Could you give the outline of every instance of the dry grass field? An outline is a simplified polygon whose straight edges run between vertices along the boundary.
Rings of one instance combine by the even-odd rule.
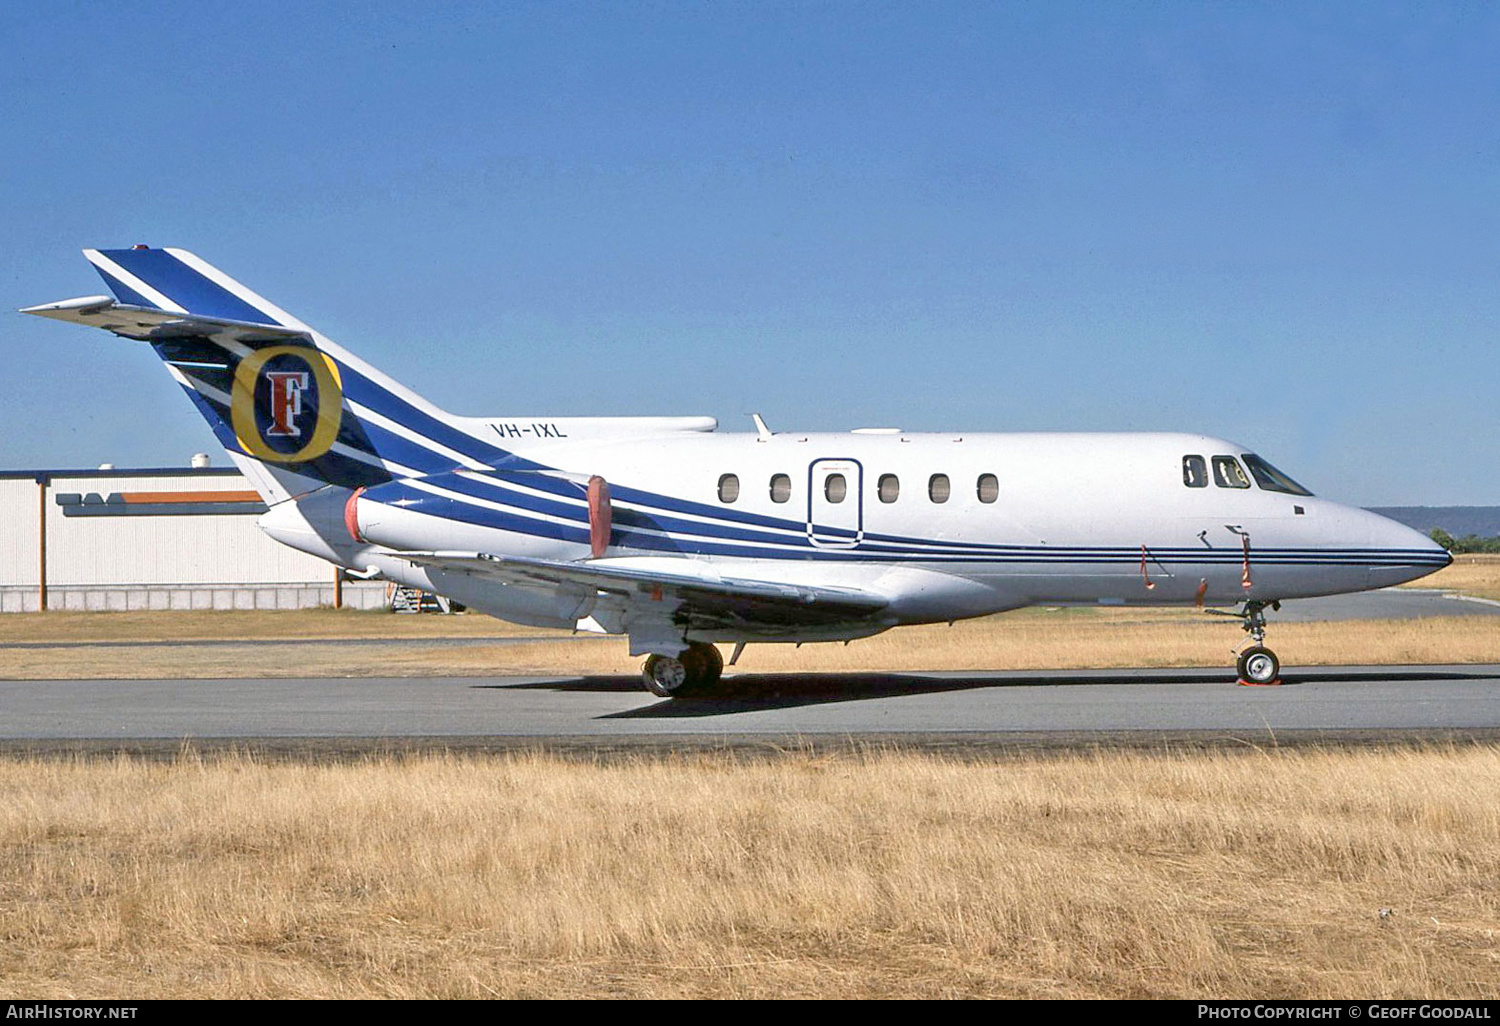
[[[893,748],[847,753],[636,755],[599,762],[542,753],[392,756],[339,762],[265,761],[245,753],[161,762],[132,758],[0,757],[0,992],[25,997],[1444,997],[1500,998],[1500,746],[1436,748],[1105,751],[960,760]],[[309,613],[49,614],[0,617],[0,677],[629,672],[635,665],[618,639],[563,641],[487,618]],[[745,671],[1223,665],[1241,637],[1236,623],[1186,611],[1034,609],[949,627],[911,628],[845,646],[751,646]],[[1500,616],[1276,626],[1273,641],[1288,663],[1500,661]],[[1500,597],[1500,560],[1462,562],[1423,584]]]
[[[540,754],[464,757],[440,754],[342,764],[263,763],[244,755],[154,763],[130,760],[0,759],[0,992],[23,997],[940,997],[1500,997],[1500,748],[1102,753],[968,763],[897,750],[841,755],[643,757],[599,765]]]
[[[1418,588],[1435,588],[1457,592],[1468,595],[1500,601],[1500,554],[1466,554],[1456,556],[1452,565],[1430,576],[1404,586]]]
[[[480,615],[400,615],[377,611],[318,609],[271,611],[154,611],[98,612],[55,611],[0,616],[0,645],[51,642],[62,644],[106,644],[160,642],[217,642],[298,639],[310,642],[321,640],[401,638],[416,641],[435,638],[556,637],[559,631],[531,628]]]

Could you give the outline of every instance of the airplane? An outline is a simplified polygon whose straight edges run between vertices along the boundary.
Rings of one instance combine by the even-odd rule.
[[[630,655],[645,656],[643,684],[661,698],[711,694],[725,665],[717,644],[733,644],[732,665],[748,643],[848,642],[903,625],[956,621],[1034,605],[1194,606],[1238,617],[1249,639],[1235,663],[1240,684],[1279,684],[1281,660],[1265,645],[1266,615],[1284,600],[1381,588],[1420,578],[1451,563],[1449,552],[1405,525],[1315,495],[1243,445],[1197,433],[937,433],[866,427],[846,433],[774,432],[754,414],[755,433],[719,433],[712,417],[465,417],[445,412],[188,251],[137,246],[84,252],[112,293],[29,307],[20,312],[92,326],[151,345],[268,507],[258,525],[275,540],[332,562],[357,577],[389,579],[518,624],[628,635]]]

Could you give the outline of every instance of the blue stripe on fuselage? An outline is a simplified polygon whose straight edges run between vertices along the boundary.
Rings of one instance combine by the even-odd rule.
[[[682,499],[611,483],[612,497],[616,500],[673,512],[708,517],[718,521],[789,530],[802,530],[805,526],[804,521],[738,511],[694,501]]]
[[[398,480],[364,494],[369,501],[383,503],[403,502],[407,509],[445,517],[460,523],[497,526],[502,522],[506,524],[539,524],[548,522],[532,519],[527,513],[569,521],[566,526],[584,531],[588,522],[587,507],[580,502],[565,503],[505,487],[487,475],[483,483],[456,473],[445,473],[421,480],[421,484],[442,489],[446,494],[438,495],[412,482]],[[614,544],[655,550],[682,551],[685,544],[699,541],[678,536],[668,539],[669,526],[643,514],[626,510],[616,510],[612,520]],[[571,490],[572,497],[582,500],[585,494],[579,486],[549,479]],[[505,510],[495,510],[491,504],[511,507]],[[508,530],[521,530],[517,527],[504,527]],[[549,531],[541,536],[554,537]]]
[[[431,483],[467,496],[586,522],[585,491],[579,484],[541,474],[487,474],[480,471],[444,475]],[[703,523],[616,506],[612,509],[612,522],[618,528],[650,529],[679,535],[780,544],[807,544],[802,523],[791,525],[787,535],[748,530],[718,521]],[[555,494],[576,500],[574,504],[560,505],[540,497],[506,487],[507,483],[545,489]]]

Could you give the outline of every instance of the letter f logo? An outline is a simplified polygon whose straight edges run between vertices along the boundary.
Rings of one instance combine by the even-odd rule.
[[[307,389],[309,382],[309,372],[269,371],[264,374],[271,386],[270,411],[273,423],[266,431],[266,436],[287,437],[301,437],[301,432],[294,419],[302,413],[302,393]]]
[[[341,421],[342,395],[338,366],[326,355],[308,346],[278,345],[261,348],[243,357],[235,369],[231,395],[231,420],[236,440],[248,456],[271,463],[290,464],[312,461],[328,453],[337,439]],[[290,367],[302,366],[301,370],[288,369],[287,357],[297,360]],[[271,360],[278,360],[275,371],[265,366]],[[286,452],[287,440],[299,448]],[[310,426],[304,414],[315,414]]]

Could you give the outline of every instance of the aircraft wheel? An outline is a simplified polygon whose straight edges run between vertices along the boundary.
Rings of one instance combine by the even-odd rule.
[[[1248,648],[1241,653],[1237,662],[1237,668],[1241,682],[1254,685],[1268,685],[1278,681],[1280,666],[1279,660],[1275,653],[1263,646],[1256,645]]]
[[[644,664],[642,676],[647,690],[662,698],[672,697],[690,681],[688,668],[682,660],[672,657],[654,654],[649,657]]]
[[[643,680],[648,690],[660,697],[679,697],[707,692],[718,682],[722,673],[723,657],[716,647],[708,643],[694,642],[676,657],[657,655],[649,657],[643,669]]]

